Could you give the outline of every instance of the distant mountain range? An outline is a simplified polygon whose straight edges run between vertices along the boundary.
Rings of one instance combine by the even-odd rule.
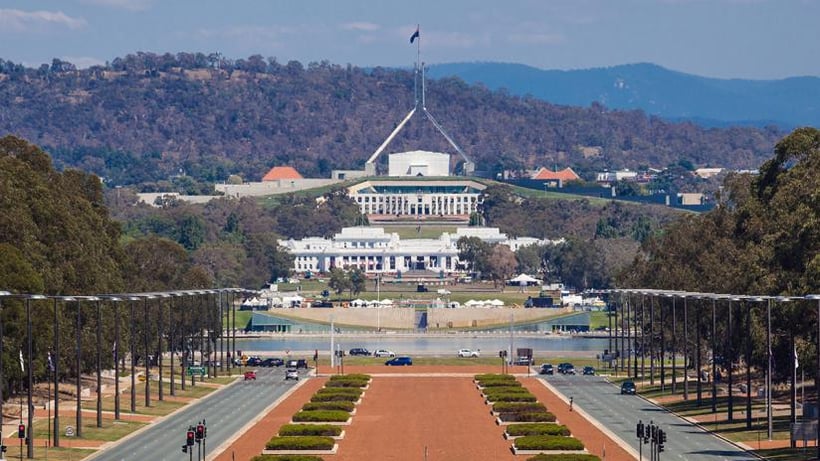
[[[669,70],[653,64],[642,63],[581,70],[544,70],[520,64],[491,63],[451,63],[431,66],[428,75],[433,78],[456,76],[468,83],[480,83],[492,90],[505,88],[511,95],[530,96],[560,105],[585,106],[597,102],[611,109],[640,109],[648,114],[674,121],[689,120],[704,126],[721,127],[736,125],[764,127],[771,124],[787,130],[800,126],[820,126],[820,77],[796,77],[779,80],[756,80],[707,78]]]

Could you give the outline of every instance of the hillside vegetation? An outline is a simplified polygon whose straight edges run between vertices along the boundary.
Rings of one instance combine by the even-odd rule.
[[[291,164],[306,176],[328,177],[332,169],[359,168],[413,105],[413,73],[379,68],[368,70],[324,62],[305,65],[295,61],[284,64],[257,56],[235,61],[218,60],[216,55],[139,53],[113,60],[110,64],[77,71],[72,64],[58,60],[34,70],[0,59],[0,134],[15,134],[50,151],[57,167],[72,166],[98,175],[111,184],[133,184],[153,182],[183,173],[199,181],[225,181],[231,173],[248,180],[258,180],[273,165]],[[750,128],[704,129],[690,123],[672,123],[634,111],[614,111],[596,103],[586,108],[556,106],[531,97],[518,97],[449,78],[428,82],[427,107],[473,160],[486,173],[544,166],[571,166],[586,179],[594,179],[595,170],[679,164],[756,168],[768,157],[780,132]],[[394,151],[417,149],[452,151],[444,138],[423,117],[414,117],[388,149]]]

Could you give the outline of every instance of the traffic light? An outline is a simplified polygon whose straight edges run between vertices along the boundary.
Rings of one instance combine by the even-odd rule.
[[[204,438],[205,434],[205,426],[201,423],[196,426],[196,441],[200,441]]]
[[[195,434],[193,430],[188,430],[186,436],[186,445],[189,446],[193,446],[195,442]]]
[[[24,424],[20,424],[18,427],[18,438],[21,439],[25,439],[26,437],[26,427]]]
[[[658,451],[659,453],[664,451],[664,444],[666,440],[666,434],[664,431],[659,429],[658,432]]]
[[[6,453],[7,451],[7,446],[5,445],[0,445],[0,453]]]
[[[641,420],[637,424],[636,428],[637,438],[639,439],[643,439],[644,435],[644,429],[645,427]]]
[[[187,453],[188,451],[188,446],[183,444],[181,448],[183,453]]]

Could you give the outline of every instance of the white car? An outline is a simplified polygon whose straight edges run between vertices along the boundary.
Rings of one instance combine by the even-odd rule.
[[[373,356],[378,357],[395,357],[395,353],[391,351],[383,349],[378,349],[374,351]]]
[[[458,357],[467,358],[479,357],[480,355],[480,350],[462,349],[461,348],[458,352]]]
[[[296,368],[288,368],[285,375],[285,380],[293,379],[298,381],[299,379],[299,374]]]

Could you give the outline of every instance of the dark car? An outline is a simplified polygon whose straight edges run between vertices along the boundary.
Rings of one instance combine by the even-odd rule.
[[[591,366],[585,366],[582,371],[582,374],[585,375],[595,375],[595,371],[593,367]]]
[[[246,364],[248,366],[260,366],[263,360],[259,357],[252,356],[254,357],[248,357]]]
[[[567,362],[563,362],[558,365],[557,368],[558,373],[563,374],[575,374],[574,364]]]
[[[411,357],[405,356],[398,356],[400,357],[395,357],[385,362],[385,365],[392,366],[409,366],[413,364]]]
[[[553,375],[554,373],[554,368],[552,364],[542,364],[539,370],[539,374],[549,375]]]
[[[307,369],[308,367],[307,360],[303,359],[292,359],[287,362],[287,367],[290,368],[297,368],[295,369],[303,368]]]
[[[370,356],[371,354],[367,349],[363,348],[353,348],[349,350],[349,355],[352,356]]]
[[[620,392],[623,396],[623,394],[634,395],[636,394],[636,386],[634,382],[632,381],[624,381],[621,385]]]
[[[279,367],[283,365],[284,365],[284,360],[280,358],[267,358],[262,361],[259,365],[259,366],[266,367]]]

